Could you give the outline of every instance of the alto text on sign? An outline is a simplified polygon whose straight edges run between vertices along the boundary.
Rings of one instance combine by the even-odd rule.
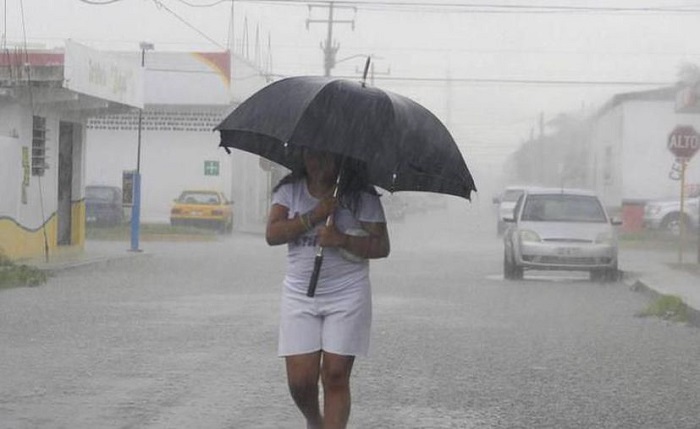
[[[690,126],[677,126],[671,133],[669,136],[667,146],[670,151],[678,158],[689,159],[693,157],[700,147],[700,135]]]

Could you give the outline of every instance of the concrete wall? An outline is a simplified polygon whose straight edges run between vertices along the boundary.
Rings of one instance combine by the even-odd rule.
[[[621,206],[621,191],[623,170],[621,170],[622,160],[620,159],[623,135],[623,107],[618,105],[608,110],[594,121],[589,142],[588,163],[590,173],[587,178],[587,187],[594,190],[600,197],[605,205],[609,207]]]

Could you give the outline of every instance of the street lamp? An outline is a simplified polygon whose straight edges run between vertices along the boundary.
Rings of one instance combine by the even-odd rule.
[[[140,251],[139,247],[140,225],[141,193],[141,153],[142,127],[143,107],[139,109],[138,118],[138,132],[137,155],[137,167],[133,179],[133,203],[131,221],[131,251]],[[144,69],[143,77],[145,82],[145,51],[154,49],[154,44],[146,42],[141,42],[139,46],[141,51],[141,68]],[[145,99],[145,90],[144,97]]]

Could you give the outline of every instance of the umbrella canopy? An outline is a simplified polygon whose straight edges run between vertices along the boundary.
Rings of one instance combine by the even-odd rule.
[[[370,182],[390,192],[401,191],[426,191],[460,196],[469,199],[471,192],[476,190],[473,179],[459,150],[448,130],[431,112],[409,98],[351,81],[324,77],[304,76],[283,79],[271,84],[254,94],[240,105],[215,128],[221,133],[221,147],[235,148],[256,154],[294,170],[302,166],[301,148],[306,147],[327,151],[356,159],[366,163]]]

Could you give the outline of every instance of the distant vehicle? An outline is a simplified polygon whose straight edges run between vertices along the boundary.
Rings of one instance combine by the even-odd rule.
[[[401,221],[405,219],[406,214],[408,205],[406,201],[400,195],[394,194],[388,194],[384,196],[382,201],[387,219],[391,221]]]
[[[504,277],[508,279],[522,279],[524,270],[548,270],[589,271],[591,280],[613,281],[618,278],[618,241],[615,226],[621,224],[620,220],[610,218],[597,196],[591,191],[555,188],[557,189],[527,189],[518,201],[512,214],[504,219],[511,225],[504,234]]]
[[[122,193],[121,188],[116,186],[96,185],[91,185],[85,187],[86,223],[98,226],[112,226],[120,224],[125,221],[125,217],[122,202]]]
[[[223,193],[212,190],[184,190],[175,201],[171,209],[170,222],[172,226],[191,226],[215,229],[222,233],[232,232],[233,226],[233,213],[232,202],[226,199]]]
[[[497,234],[500,236],[505,231],[506,225],[503,218],[512,214],[518,199],[523,193],[526,188],[525,186],[510,186],[505,188],[503,192],[499,196],[494,198],[493,202],[498,205],[497,210]]]
[[[676,236],[680,234],[681,222],[685,230],[696,229],[699,227],[699,221],[698,206],[700,203],[700,197],[696,192],[684,201],[683,213],[681,213],[680,203],[680,199],[672,199],[656,200],[648,202],[645,206],[644,215],[644,226],[649,229],[665,231]]]

